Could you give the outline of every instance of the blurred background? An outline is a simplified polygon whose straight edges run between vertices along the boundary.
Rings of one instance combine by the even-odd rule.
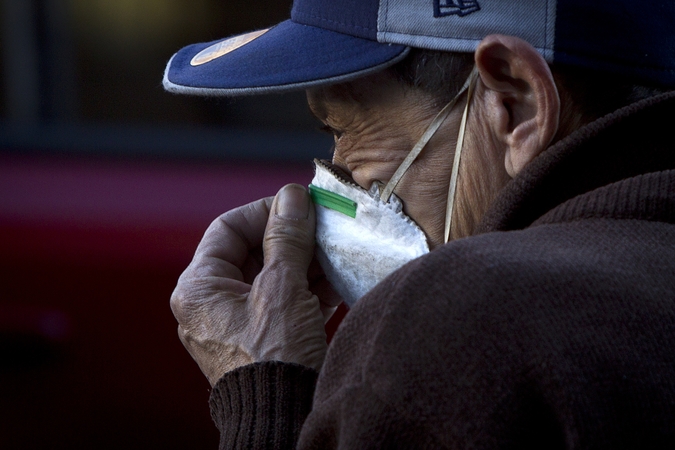
[[[288,17],[292,1],[220,0],[0,0],[0,449],[66,448],[127,449],[217,448],[218,435],[208,412],[209,385],[180,343],[168,301],[179,274],[189,262],[203,231],[217,215],[234,207],[274,193],[287,182],[309,183],[312,175],[311,158],[328,156],[331,138],[316,131],[318,123],[309,115],[303,93],[236,99],[204,99],[165,93],[160,83],[166,62],[179,47],[269,26]]]

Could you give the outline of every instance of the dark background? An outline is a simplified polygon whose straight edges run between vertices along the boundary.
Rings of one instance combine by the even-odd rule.
[[[179,342],[168,302],[177,278],[187,264],[205,228],[220,212],[273,193],[288,182],[308,183],[312,175],[311,157],[328,155],[330,138],[319,133],[307,110],[303,93],[239,99],[203,99],[165,93],[160,82],[165,64],[178,47],[273,25],[289,16],[291,1],[187,0],[0,0],[0,359],[0,449],[64,448],[127,449],[217,448],[217,432],[208,415],[209,384]]]

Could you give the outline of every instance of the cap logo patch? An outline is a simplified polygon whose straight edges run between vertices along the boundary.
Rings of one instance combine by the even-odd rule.
[[[227,54],[249,43],[266,33],[269,29],[259,30],[233,37],[227,39],[210,46],[203,50],[193,57],[190,63],[193,66],[198,66],[209,62]]]
[[[434,18],[456,15],[462,17],[477,11],[481,9],[477,0],[434,0]]]

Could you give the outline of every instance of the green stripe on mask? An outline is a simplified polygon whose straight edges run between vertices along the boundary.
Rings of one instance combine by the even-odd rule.
[[[339,212],[353,218],[356,218],[357,203],[350,199],[311,184],[309,186],[309,193],[314,203]]]

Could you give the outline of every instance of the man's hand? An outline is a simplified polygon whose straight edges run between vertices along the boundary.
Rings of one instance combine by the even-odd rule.
[[[171,306],[178,323],[178,336],[213,386],[227,371],[255,362],[273,360],[298,363],[320,370],[327,349],[323,314],[329,315],[336,304],[321,305],[319,299],[309,291],[307,275],[314,249],[315,211],[303,186],[289,185],[280,190],[276,197],[259,200],[223,214],[209,228],[197,249],[194,259],[181,276],[171,299]]]

